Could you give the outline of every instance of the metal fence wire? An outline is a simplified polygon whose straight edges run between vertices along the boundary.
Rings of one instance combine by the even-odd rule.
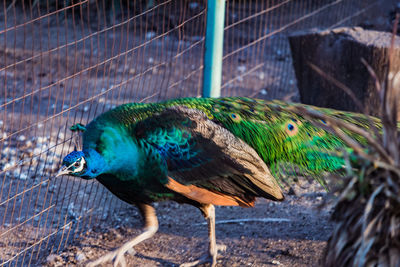
[[[123,103],[139,101],[157,101],[171,98],[201,95],[203,60],[207,5],[206,1],[194,0],[140,0],[136,1],[122,0],[46,0],[3,0],[0,6],[0,248],[0,266],[17,266],[38,265],[49,253],[58,253],[95,223],[125,206],[96,182],[73,178],[51,179],[64,156],[73,149],[74,143],[69,127],[78,122],[85,124],[104,111]],[[228,0],[226,13],[223,65],[222,96],[239,95],[266,98],[298,97],[287,36],[294,31],[317,27],[323,29],[344,25],[355,25],[381,2],[377,0]]]

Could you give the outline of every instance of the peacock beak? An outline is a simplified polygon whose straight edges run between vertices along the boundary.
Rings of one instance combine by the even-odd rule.
[[[62,166],[62,167],[57,173],[55,177],[56,177],[63,175],[68,174],[71,172],[69,171],[67,166]]]

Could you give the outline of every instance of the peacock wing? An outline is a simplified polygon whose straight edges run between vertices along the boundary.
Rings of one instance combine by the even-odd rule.
[[[254,198],[259,196],[276,200],[283,200],[283,195],[281,189],[266,165],[258,155],[253,148],[224,128],[211,121],[202,111],[181,106],[174,106],[165,110],[136,124],[134,134],[138,140],[142,140],[153,146],[165,160],[167,166],[169,179],[167,187],[199,202],[214,200],[211,204],[218,204],[217,198],[222,196],[232,201],[236,201],[238,205],[249,206],[253,204]]]

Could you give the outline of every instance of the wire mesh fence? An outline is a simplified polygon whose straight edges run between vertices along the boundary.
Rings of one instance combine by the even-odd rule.
[[[85,124],[101,113],[121,103],[144,101],[157,101],[170,98],[201,96],[205,28],[206,24],[206,2],[197,0],[174,1],[168,0],[127,1],[123,0],[8,1],[4,0],[0,8],[0,257],[0,266],[15,266],[38,265],[49,253],[57,253],[97,221],[109,216],[111,210],[121,209],[125,206],[96,182],[70,178],[50,179],[60,165],[60,161],[75,145],[69,127],[78,122]],[[289,0],[237,0],[227,2],[223,67],[222,95],[239,95],[266,98],[281,98],[292,95],[296,97],[297,90],[286,36],[292,32],[317,27],[322,29],[345,25],[355,25],[382,1],[374,0],[299,1]]]

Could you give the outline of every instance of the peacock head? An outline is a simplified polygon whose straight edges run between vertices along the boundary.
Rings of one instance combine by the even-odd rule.
[[[92,179],[96,177],[102,173],[104,169],[105,164],[103,159],[99,153],[92,149],[84,151],[74,151],[67,155],[63,160],[62,165],[63,165],[56,175],[56,177],[63,175],[68,175],[80,177],[86,179]]]

